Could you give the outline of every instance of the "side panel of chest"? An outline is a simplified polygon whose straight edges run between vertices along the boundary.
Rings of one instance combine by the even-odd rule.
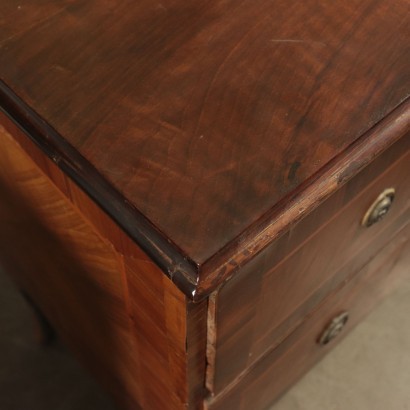
[[[140,407],[148,409],[166,408],[179,409],[203,399],[204,365],[198,365],[197,355],[204,357],[206,304],[191,305],[185,297],[145,254],[119,229],[117,225],[19,131],[5,118],[1,119],[11,133],[0,127],[0,224],[2,231],[0,247],[0,261],[5,270],[12,275],[19,286],[35,301],[66,343],[91,370],[105,387],[113,393],[124,408],[136,409]],[[25,151],[15,142],[15,137],[24,144]]]

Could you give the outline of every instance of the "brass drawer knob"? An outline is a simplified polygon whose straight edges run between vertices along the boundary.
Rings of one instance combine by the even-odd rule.
[[[393,202],[395,195],[395,189],[393,188],[386,189],[380,194],[367,211],[362,221],[362,226],[369,227],[374,224],[380,221],[389,211]]]
[[[349,312],[344,312],[332,319],[330,323],[323,332],[320,337],[318,341],[319,345],[326,345],[340,334],[347,322],[349,318]]]

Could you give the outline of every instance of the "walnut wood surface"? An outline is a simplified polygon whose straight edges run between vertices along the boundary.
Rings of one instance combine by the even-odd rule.
[[[2,231],[0,238],[0,262],[41,309],[67,344],[116,398],[124,409],[174,409],[197,408],[204,395],[205,352],[206,302],[193,306],[171,281],[162,272],[85,194],[33,145],[26,143],[31,155],[42,166],[38,167],[16,142],[18,131],[12,136],[0,127],[0,223]]]
[[[350,0],[343,2],[264,0],[199,0],[192,4],[178,0],[167,0],[160,2],[121,0],[101,3],[95,0],[24,0],[18,3],[6,0],[0,3],[0,70],[2,107],[25,127],[29,117],[32,137],[74,175],[125,228],[140,225],[138,240],[175,281],[185,281],[199,290],[186,293],[206,294],[232,273],[228,259],[238,264],[246,259],[242,251],[260,241],[259,249],[275,235],[260,234],[273,220],[275,233],[282,229],[273,216],[289,210],[289,221],[294,219],[288,199],[313,184],[323,196],[338,187],[340,181],[323,190],[317,177],[330,161],[334,161],[362,135],[401,104],[409,96],[410,80],[408,1]],[[369,149],[351,169],[344,162],[335,167],[342,175],[354,173],[378,151],[378,145],[367,144]],[[408,109],[396,118],[408,128]],[[301,216],[315,206],[316,200],[311,199]]]
[[[374,255],[398,231],[410,220],[410,183],[406,176],[410,174],[410,138],[404,138],[375,161],[370,168],[364,170],[283,237],[269,246],[244,267],[239,273],[220,290],[216,303],[217,307],[215,320],[216,338],[215,342],[216,356],[212,365],[214,369],[212,392],[218,393],[255,362],[268,350],[277,344],[300,324],[308,313],[330,292]],[[386,218],[370,228],[362,227],[360,223],[368,207],[381,192],[388,187],[394,187],[396,191],[395,202]],[[393,163],[387,167],[388,160]]]
[[[317,361],[321,358],[343,338],[373,307],[396,287],[405,276],[408,280],[408,268],[410,260],[410,225],[408,224],[350,281],[329,294],[328,298],[286,339],[275,349],[271,351],[253,366],[234,384],[230,386],[223,392],[208,402],[207,410],[260,410],[265,409],[270,405]],[[343,311],[348,311],[350,316],[347,324],[340,335],[326,346],[319,345],[317,341],[323,331],[332,319]]]

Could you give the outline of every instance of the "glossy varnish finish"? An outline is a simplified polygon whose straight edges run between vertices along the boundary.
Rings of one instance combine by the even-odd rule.
[[[26,146],[43,166],[41,171],[8,133],[0,128],[0,183],[1,195],[0,222],[2,227],[0,261],[6,269],[41,308],[61,336],[108,389],[112,391],[124,408],[134,409],[185,408],[189,400],[193,407],[203,396],[203,383],[204,365],[195,360],[196,356],[204,357],[205,339],[202,335],[206,324],[199,317],[206,317],[206,304],[191,306],[185,297],[136,245],[52,163],[26,139]],[[52,179],[64,192],[60,191],[51,181]],[[106,240],[109,235],[113,242]]]
[[[91,191],[93,184],[84,164],[90,165],[107,184],[95,184],[94,196],[106,204],[117,203],[110,211],[119,221],[125,208],[146,225],[143,245],[176,280],[185,280],[205,295],[229,275],[229,264],[213,276],[213,271],[231,257],[236,261],[244,257],[235,253],[267,226],[279,211],[287,210],[290,202],[283,202],[300,184],[317,183],[313,176],[407,98],[409,86],[408,32],[408,1],[351,0],[343,2],[240,0],[201,0],[191,4],[178,0],[160,2],[118,0],[102,4],[97,1],[21,1],[18,6],[11,0],[5,0],[0,6],[4,22],[1,27],[1,52],[2,102],[21,124],[34,114],[15,96],[21,97],[48,125],[37,119],[38,139],[48,147],[50,155],[61,157],[80,180],[87,180]],[[159,242],[167,252],[156,252]]]
[[[343,2],[266,0],[131,1],[59,0],[0,1],[0,230],[0,260],[82,360],[117,397],[125,409],[159,410],[209,407],[216,410],[259,409],[269,404],[329,349],[317,347],[318,334],[340,309],[352,308],[351,327],[394,285],[387,273],[408,252],[410,107],[409,11],[407,0],[347,0]],[[386,219],[368,229],[359,226],[364,214],[382,190],[396,187],[396,198]]]

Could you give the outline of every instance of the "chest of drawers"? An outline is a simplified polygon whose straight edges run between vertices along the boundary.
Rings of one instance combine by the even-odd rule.
[[[374,307],[409,272],[410,136],[410,74],[408,2],[400,1],[295,2],[256,0],[183,2],[179,0],[160,2],[118,0],[106,3],[80,0],[6,2],[1,2],[0,45],[0,195],[0,263],[41,310],[65,342],[124,409],[263,409],[270,405]]]

